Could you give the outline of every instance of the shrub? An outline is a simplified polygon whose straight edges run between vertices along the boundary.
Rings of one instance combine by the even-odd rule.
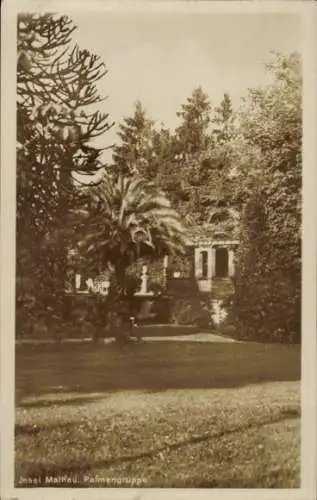
[[[301,325],[301,280],[300,243],[291,234],[288,239],[286,234],[272,233],[267,212],[264,208],[263,198],[259,195],[249,203],[245,213],[240,253],[238,257],[237,274],[235,281],[235,290],[232,307],[236,325],[242,338],[260,341],[281,342],[299,342]]]
[[[206,328],[210,326],[212,322],[211,317],[211,306],[208,300],[197,297],[180,297],[178,298],[176,297],[171,300],[171,322],[176,324],[185,325],[198,326],[196,327]]]

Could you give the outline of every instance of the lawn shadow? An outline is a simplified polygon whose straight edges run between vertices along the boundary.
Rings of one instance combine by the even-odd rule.
[[[80,396],[70,397],[63,399],[60,398],[40,399],[28,401],[22,401],[24,400],[18,401],[17,407],[21,408],[48,408],[56,406],[75,406],[86,405],[87,403],[91,403],[96,402],[102,399],[105,399],[105,394],[100,395],[94,395]]]
[[[38,477],[43,486],[45,483],[45,478],[49,476],[58,478],[66,475],[81,478],[82,486],[88,487],[84,482],[84,475],[102,468],[104,471],[115,466],[120,466],[128,463],[132,464],[144,459],[154,460],[159,452],[166,450],[166,444],[158,443],[153,447],[142,446],[138,449],[125,449],[118,453],[108,456],[109,455],[92,460],[90,455],[82,455],[75,458],[69,463],[54,463],[45,460],[35,461],[25,461],[16,465],[17,476],[32,477]],[[300,418],[300,410],[296,408],[290,410],[286,409],[281,411],[273,417],[269,416],[258,421],[240,422],[235,426],[217,430],[211,429],[210,432],[197,433],[174,439],[169,441],[168,448],[169,452],[176,450],[183,450],[190,446],[219,440],[219,439],[237,436],[249,431],[260,431],[262,427],[283,422],[290,419],[292,420]],[[50,433],[53,429],[63,430],[68,430],[68,434],[76,434],[77,423],[55,424],[49,426]],[[201,488],[213,488],[220,484],[221,479],[211,478],[213,479],[203,479],[196,483],[194,487]],[[31,426],[23,425],[16,431],[16,435],[27,434],[32,435],[36,434]],[[237,484],[233,481],[231,487],[237,487],[240,479],[236,478]],[[38,432],[48,430],[43,428],[36,431]],[[24,469],[21,475],[20,468]],[[63,485],[59,483],[59,488]],[[220,487],[230,487],[224,485]],[[161,487],[158,483],[157,487]]]
[[[77,394],[77,401],[66,398],[56,398],[56,401],[46,401],[45,406],[56,404],[60,405],[83,404],[92,400],[79,394],[104,393],[123,390],[134,390],[159,391],[171,389],[195,389],[234,388],[247,385],[269,382],[301,380],[301,351],[299,345],[274,345],[266,344],[171,342],[145,342],[122,349],[111,345],[64,345],[58,351],[46,346],[25,346],[18,349],[16,355],[16,381],[17,403],[26,396],[62,392],[55,389],[62,386],[64,393],[71,392]],[[36,402],[37,407],[45,404]]]
[[[48,428],[51,430],[57,429],[59,430],[68,429],[72,428],[75,425],[71,423],[62,423],[58,422],[56,423],[51,423],[48,425],[44,427],[43,425],[39,426],[35,424],[15,424],[15,437],[28,435],[26,436],[34,436],[40,433],[44,430]]]

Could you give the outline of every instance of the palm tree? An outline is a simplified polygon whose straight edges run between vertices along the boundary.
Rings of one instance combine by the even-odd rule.
[[[157,259],[166,255],[183,253],[187,242],[186,230],[179,215],[172,207],[166,196],[155,184],[151,183],[140,177],[130,177],[119,176],[116,180],[106,174],[99,184],[90,188],[87,192],[88,197],[85,208],[81,210],[83,234],[78,245],[80,253],[84,255],[94,270],[98,271],[107,267],[111,273],[111,279],[109,293],[109,300],[113,307],[118,304],[125,291],[126,283],[126,273],[129,266],[139,258]]]

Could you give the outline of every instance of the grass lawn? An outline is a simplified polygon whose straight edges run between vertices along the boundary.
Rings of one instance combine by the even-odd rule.
[[[250,488],[296,488],[300,486],[300,346],[230,343],[167,342],[145,342],[120,349],[113,345],[71,344],[58,345],[16,346],[16,486],[107,487],[140,487]]]

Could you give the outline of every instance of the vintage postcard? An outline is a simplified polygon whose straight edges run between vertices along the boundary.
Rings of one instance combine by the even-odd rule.
[[[316,159],[317,91],[316,8],[314,2],[155,1],[15,1],[5,1],[2,7],[1,264],[1,499],[10,500],[32,498],[98,499],[213,498],[314,499],[316,483]]]

